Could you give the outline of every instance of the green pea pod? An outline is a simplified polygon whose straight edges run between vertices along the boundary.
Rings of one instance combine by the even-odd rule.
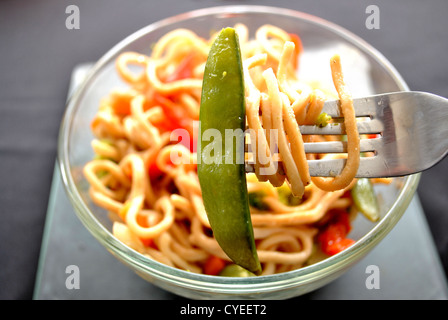
[[[220,33],[211,47],[204,71],[200,111],[200,139],[198,139],[198,175],[201,188],[203,201],[214,236],[223,250],[235,263],[256,274],[262,272],[256,249],[249,207],[244,158],[245,102],[244,83],[241,56],[237,34],[233,28],[225,28]],[[237,138],[227,139],[229,134],[236,133]]]
[[[359,178],[351,191],[352,196],[355,204],[358,209],[365,217],[371,221],[375,222],[379,220],[380,216],[380,211],[378,202],[376,196],[374,192],[373,186],[370,180],[366,178]]]

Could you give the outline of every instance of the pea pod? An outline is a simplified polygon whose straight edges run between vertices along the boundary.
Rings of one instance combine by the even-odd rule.
[[[378,202],[376,196],[374,192],[373,186],[370,180],[366,178],[359,178],[351,191],[352,196],[355,204],[358,209],[365,217],[371,221],[375,222],[379,220],[380,216],[380,211]]]
[[[256,274],[262,271],[256,250],[249,208],[246,176],[244,162],[244,139],[241,144],[233,138],[229,143],[225,133],[245,130],[245,94],[241,56],[237,34],[233,28],[224,28],[212,44],[205,67],[202,90],[200,112],[200,138],[198,142],[198,174],[205,209],[215,238],[223,250],[235,263]],[[211,133],[214,138],[206,139]]]

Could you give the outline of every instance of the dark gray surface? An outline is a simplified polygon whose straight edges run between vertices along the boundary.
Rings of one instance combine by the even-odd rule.
[[[276,0],[267,1],[183,0],[146,1],[140,0],[74,0],[69,2],[57,0],[2,0],[0,6],[0,203],[3,222],[0,226],[0,299],[31,299],[34,288],[36,273],[52,180],[59,124],[65,107],[65,101],[72,70],[77,64],[87,61],[94,61],[117,42],[142,27],[157,20],[192,9],[226,4],[249,4],[270,5],[294,9],[316,15],[340,25],[365,39],[385,55],[395,66],[412,90],[426,91],[448,97],[448,65],[446,61],[448,20],[448,1],[442,0],[374,0],[370,1],[348,0]],[[423,174],[418,193],[445,271],[448,270],[448,184],[446,180],[448,173],[448,158],[441,163]],[[380,7],[380,30],[368,30],[365,26],[365,8],[372,3]],[[79,5],[81,16],[79,30],[68,30],[65,26],[66,15],[65,8],[70,4]]]

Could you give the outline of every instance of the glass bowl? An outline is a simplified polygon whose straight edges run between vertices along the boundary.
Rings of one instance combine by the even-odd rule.
[[[372,250],[393,228],[406,210],[416,190],[420,174],[395,179],[394,183],[377,188],[381,204],[381,220],[373,224],[360,215],[356,218],[350,237],[358,241],[345,251],[314,264],[297,270],[274,275],[244,278],[230,278],[195,274],[158,263],[131,249],[115,238],[111,233],[112,223],[104,209],[97,207],[90,199],[88,193],[89,186],[82,173],[82,167],[94,156],[90,144],[92,137],[90,123],[96,113],[100,99],[116,86],[122,84],[114,68],[114,61],[121,52],[132,51],[149,54],[153,43],[169,31],[178,28],[187,28],[207,38],[212,30],[216,31],[239,22],[246,24],[251,31],[264,24],[271,24],[300,35],[304,48],[304,60],[314,58],[313,64],[301,63],[305,73],[308,68],[309,75],[315,74],[330,75],[329,71],[319,71],[315,60],[326,57],[324,63],[328,64],[326,53],[334,49],[354,54],[346,64],[350,70],[346,72],[349,85],[355,84],[352,90],[354,96],[358,95],[407,90],[407,85],[391,64],[376,50],[364,41],[346,30],[332,23],[301,12],[271,7],[245,5],[241,6],[226,6],[202,9],[174,16],[152,24],[134,33],[109,50],[94,66],[82,84],[69,100],[61,126],[58,144],[58,160],[65,188],[78,217],[95,238],[112,254],[144,279],[157,286],[180,296],[195,299],[285,299],[302,295],[322,287],[337,278]],[[364,82],[364,88],[358,84]]]

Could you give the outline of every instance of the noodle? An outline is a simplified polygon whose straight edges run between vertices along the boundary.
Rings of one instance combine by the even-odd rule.
[[[203,203],[196,168],[195,141],[182,138],[180,143],[172,142],[172,133],[177,129],[184,129],[193,134],[192,122],[199,119],[200,96],[203,72],[209,49],[215,35],[206,40],[185,29],[178,29],[168,33],[155,44],[150,56],[133,52],[122,53],[116,60],[117,73],[130,88],[114,90],[100,102],[99,109],[90,126],[96,138],[91,142],[96,157],[85,165],[84,174],[90,185],[90,197],[95,204],[114,214],[113,234],[126,245],[163,264],[201,274],[209,257],[214,256],[231,262],[213,237]],[[298,269],[306,264],[312,254],[319,223],[335,209],[348,211],[352,204],[351,199],[342,197],[352,187],[359,162],[359,138],[351,99],[343,79],[339,57],[335,56],[331,61],[333,80],[340,98],[348,139],[348,158],[342,174],[333,179],[309,178],[307,159],[321,156],[305,154],[303,142],[319,138],[300,135],[299,124],[314,124],[322,109],[326,94],[318,89],[313,89],[297,79],[297,51],[291,37],[286,31],[270,25],[265,25],[256,30],[254,39],[250,39],[247,27],[239,23],[235,27],[238,33],[242,53],[246,95],[246,113],[251,145],[254,149],[255,174],[248,174],[248,194],[263,194],[261,207],[250,206],[259,259],[263,266],[263,275]],[[285,185],[301,203],[290,205],[281,200],[280,191]],[[173,161],[175,154],[180,161]]]

